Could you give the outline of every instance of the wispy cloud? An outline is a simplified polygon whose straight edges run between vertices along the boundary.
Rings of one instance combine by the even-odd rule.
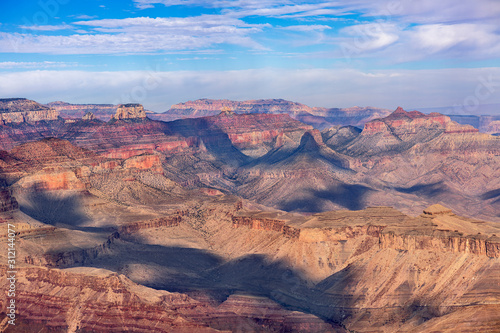
[[[321,31],[333,29],[329,26],[325,25],[295,25],[291,26],[282,27],[279,29],[294,31],[304,32],[317,31]]]
[[[381,22],[356,25],[347,27],[341,30],[339,42],[341,46],[338,57],[346,56],[354,58],[378,58],[385,62],[397,63],[423,60],[428,59],[444,59],[449,58],[466,60],[491,59],[500,57],[500,33],[495,25],[478,23],[440,24],[405,25]]]
[[[206,48],[222,44],[231,44],[258,50],[267,49],[249,37],[251,34],[262,31],[267,25],[258,24],[252,25],[235,18],[227,18],[216,15],[204,15],[196,17],[176,18],[157,18],[141,17],[121,19],[111,19],[79,21],[73,23],[77,26],[85,26],[94,31],[85,34],[71,35],[41,35],[0,33],[0,49],[5,52],[67,54],[88,54],[145,53]]]
[[[16,62],[9,61],[5,62],[0,62],[0,69],[17,69],[21,68],[25,69],[54,68],[64,68],[77,66],[77,63],[57,62],[48,61],[38,62]]]
[[[86,20],[95,19],[99,16],[92,15],[80,14],[82,15],[77,15],[71,16],[69,17],[74,17],[75,19]]]
[[[26,30],[45,31],[51,31],[64,30],[73,29],[74,27],[70,25],[66,24],[61,24],[63,25],[30,25],[32,26],[21,25],[20,28]]]

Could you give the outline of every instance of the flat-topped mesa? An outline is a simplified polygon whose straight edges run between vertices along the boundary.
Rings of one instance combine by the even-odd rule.
[[[129,119],[145,119],[146,117],[146,113],[143,106],[140,104],[122,104],[118,106],[115,116],[114,114],[114,119],[118,120]]]
[[[445,207],[439,204],[435,204],[431,206],[430,206],[423,211],[424,215],[432,216],[447,215],[451,215],[453,214],[451,209]]]
[[[29,122],[46,121],[58,120],[59,113],[54,109],[42,105],[34,101],[23,98],[8,98],[6,99],[0,99],[0,122],[4,124]]]
[[[283,113],[306,112],[312,112],[312,108],[302,104],[281,99],[267,99],[240,101],[222,100],[202,99],[190,101],[173,105],[168,112],[170,114],[177,114],[190,117],[217,115],[219,111],[224,108],[228,108],[240,114],[249,113]]]
[[[459,124],[451,120],[450,117],[437,113],[424,114],[418,111],[412,111],[408,112],[399,106],[395,111],[385,118],[376,119],[366,123],[362,134],[367,135],[387,132],[387,134],[400,135],[415,134],[421,130],[430,130],[447,133],[475,133],[479,130],[469,125]]]

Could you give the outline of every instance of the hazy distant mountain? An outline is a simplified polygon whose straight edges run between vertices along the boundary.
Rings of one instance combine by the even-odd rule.
[[[390,110],[372,107],[330,108],[312,107],[299,103],[278,99],[255,100],[241,101],[201,99],[194,101],[190,101],[173,105],[169,111],[149,116],[153,119],[168,121],[184,118],[191,118],[195,117],[216,115],[224,108],[231,110],[237,114],[254,113],[287,114],[291,117],[304,123],[311,125],[320,130],[336,125],[348,125],[361,126],[368,121],[374,119],[386,116],[390,113]]]

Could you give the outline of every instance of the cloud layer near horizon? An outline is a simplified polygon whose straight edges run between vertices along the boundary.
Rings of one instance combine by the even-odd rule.
[[[400,105],[406,108],[444,106],[456,106],[452,113],[474,113],[475,104],[500,103],[500,68],[478,68],[474,69],[411,70],[382,70],[365,72],[351,69],[315,69],[293,70],[263,69],[231,71],[179,71],[175,72],[139,71],[105,72],[65,71],[29,71],[18,73],[0,73],[0,90],[5,97],[24,97],[44,103],[61,99],[73,103],[115,103],[137,102],[156,112],[166,111],[171,104],[202,98],[245,100],[252,99],[283,98],[312,106],[335,107],[366,106],[368,105],[393,109]],[[388,104],[388,95],[392,96]]]

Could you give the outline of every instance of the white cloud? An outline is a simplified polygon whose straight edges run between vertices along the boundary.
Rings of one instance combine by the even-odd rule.
[[[500,2],[496,0],[442,0],[438,1],[434,0],[421,0],[417,1],[411,0],[351,0],[343,6],[347,10],[355,10],[368,16],[375,17],[386,20],[392,20],[399,19],[405,22],[426,24],[435,23],[455,23],[474,20],[497,20],[500,15]]]
[[[77,65],[76,63],[58,62],[47,61],[39,62],[16,62],[8,61],[6,62],[0,62],[0,69],[8,69],[25,68],[29,69],[52,68],[59,68],[72,67]]]
[[[344,69],[315,69],[293,70],[271,69],[227,71],[188,71],[166,72],[143,71],[107,72],[64,71],[33,71],[13,73],[0,73],[0,90],[3,96],[21,96],[37,100],[44,103],[56,100],[63,100],[76,103],[115,103],[138,102],[155,111],[163,111],[176,103],[201,98],[225,98],[239,100],[267,98],[281,98],[301,102],[311,106],[346,107],[357,105],[393,108],[399,105],[406,107],[424,107],[447,106],[464,103],[468,96],[474,97],[478,87],[485,82],[491,82],[492,93],[479,101],[484,104],[500,103],[500,68],[472,68],[468,69],[407,70],[392,70],[364,71]],[[485,96],[486,88],[481,91],[481,96]]]
[[[332,29],[330,26],[324,25],[295,25],[291,26],[281,27],[281,29],[286,30],[297,31],[301,32],[318,31],[322,31]]]
[[[400,30],[396,25],[388,23],[370,23],[366,24],[363,24],[351,26],[341,29],[341,36],[350,37],[343,40],[341,46],[344,50],[348,50],[354,54],[352,55],[364,55],[365,53],[384,48],[396,42],[399,38]]]
[[[92,16],[84,14],[81,15],[71,16],[77,19],[84,20],[88,20],[97,18],[99,16],[92,15]]]
[[[74,28],[70,25],[64,24],[60,25],[35,25],[27,26],[23,25],[19,27],[22,29],[28,30],[43,31],[52,31],[63,30],[72,29]]]
[[[175,18],[155,18],[143,17],[120,19],[110,19],[83,21],[79,21],[74,24],[93,28],[96,32],[84,34],[64,35],[36,35],[26,34],[0,33],[0,49],[4,52],[65,54],[101,54],[132,53],[136,54],[177,50],[188,50],[213,47],[213,46],[226,43],[259,50],[267,49],[249,37],[253,33],[261,31],[266,25],[251,25],[237,19],[226,18],[214,15],[203,15],[197,17]]]
[[[167,6],[174,6],[178,5],[187,6],[199,6],[222,9],[224,14],[239,17],[257,16],[276,17],[302,17],[315,16],[345,14],[345,11],[341,9],[341,5],[337,2],[329,1],[280,0],[217,0],[213,1],[205,0],[134,0],[137,8],[141,9],[152,8],[156,4],[161,4]]]
[[[460,52],[476,52],[484,50],[489,53],[495,50],[500,51],[500,36],[496,31],[496,27],[491,25],[463,23],[465,24],[456,24],[452,25],[436,24],[425,25],[416,27],[410,34],[412,43],[420,48],[432,53],[448,50],[454,47],[460,46]],[[499,52],[495,56],[500,56]]]
[[[397,63],[436,59],[456,59],[469,60],[492,59],[500,57],[500,35],[495,25],[478,23],[440,24],[429,24],[405,26],[381,22],[350,26],[340,30],[340,36],[337,40],[340,44],[340,49],[336,56],[349,58],[376,58],[385,63]]]

